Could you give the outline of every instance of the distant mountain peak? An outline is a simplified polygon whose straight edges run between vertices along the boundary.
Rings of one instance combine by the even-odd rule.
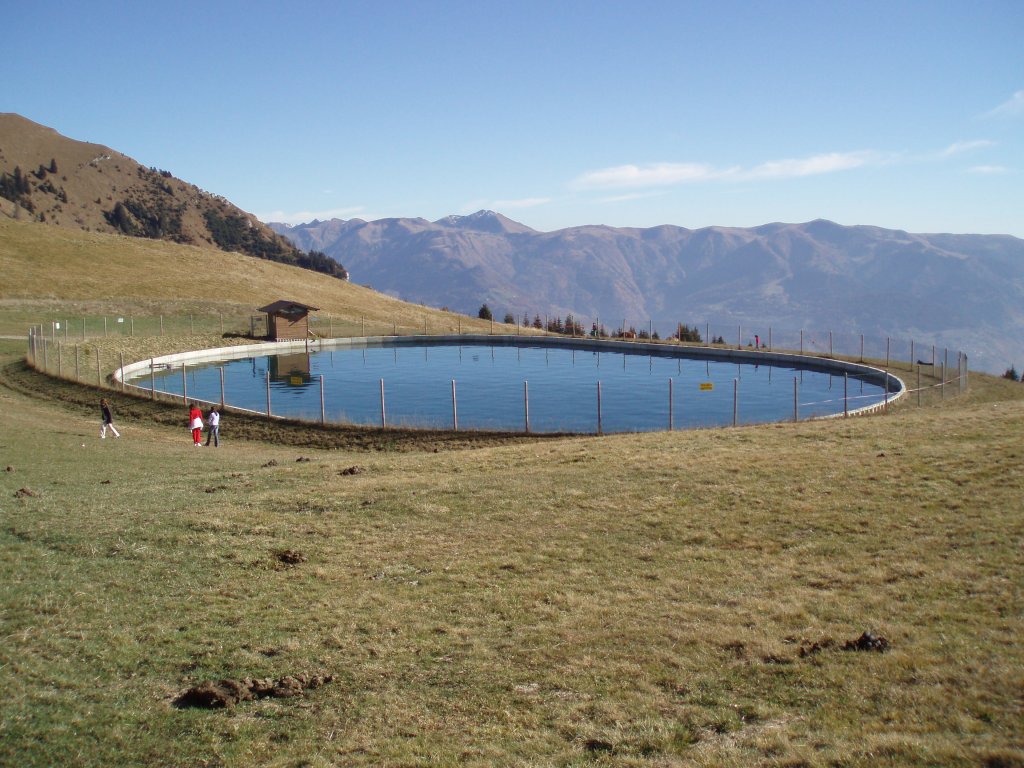
[[[536,231],[527,226],[512,220],[497,212],[490,210],[481,210],[467,215],[450,215],[434,222],[437,226],[449,227],[502,234],[531,233]]]

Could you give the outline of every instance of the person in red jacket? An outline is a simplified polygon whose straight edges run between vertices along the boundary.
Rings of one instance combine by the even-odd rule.
[[[201,437],[203,425],[203,415],[197,403],[193,402],[189,414],[189,426],[191,430],[195,447],[201,447]]]

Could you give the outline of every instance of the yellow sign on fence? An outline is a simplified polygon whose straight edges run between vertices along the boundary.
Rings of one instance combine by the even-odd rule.
[[[700,391],[712,391],[714,387],[713,382],[701,382],[700,385]]]

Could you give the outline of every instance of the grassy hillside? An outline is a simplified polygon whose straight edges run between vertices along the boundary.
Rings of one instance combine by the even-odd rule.
[[[294,247],[253,216],[220,197],[174,177],[170,172],[144,167],[130,157],[102,145],[74,140],[18,115],[0,112],[0,215],[78,230],[121,234],[180,243],[215,246],[227,251],[238,251],[278,262],[301,265],[342,278],[346,273],[336,262],[321,256],[299,253]]]
[[[354,322],[363,318],[374,323],[422,331],[425,319],[431,332],[490,329],[490,323],[392,299],[367,288],[313,272],[236,253],[158,241],[50,227],[36,223],[16,221],[0,216],[0,274],[4,275],[0,296],[0,332],[22,333],[30,322],[49,323],[56,311],[95,315],[136,313],[141,315],[205,313],[211,316],[224,311],[245,318],[257,308],[282,297],[319,307],[320,314]]]
[[[182,421],[113,397],[122,438],[99,440],[95,390],[68,397],[20,363],[22,341],[0,342],[0,764],[35,766],[613,765],[618,766],[1024,766],[1024,648],[1023,386],[975,374],[968,394],[878,417],[688,432],[530,441],[458,451],[391,450],[386,443],[329,448],[276,442],[274,433],[241,438],[226,418],[221,449],[193,449]],[[414,328],[418,312],[338,281],[285,284],[290,270],[269,263],[235,277],[230,255],[108,238],[45,241],[16,223],[0,229],[0,268],[22,272],[4,293],[6,311],[94,301],[126,308],[254,306],[283,294],[342,313],[407,312]],[[205,681],[233,680],[235,691],[294,691],[319,673],[331,679],[292,698],[270,695],[219,709],[180,707],[182,694]],[[200,284],[182,297],[180,275],[223,270],[222,294]],[[885,640],[883,651],[856,648],[865,630]],[[26,253],[55,272],[45,290]],[[98,264],[119,274],[115,283],[91,280]]]

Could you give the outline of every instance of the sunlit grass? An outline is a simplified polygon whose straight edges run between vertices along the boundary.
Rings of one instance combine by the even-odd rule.
[[[283,295],[319,305],[350,333],[366,321],[433,332],[466,319],[398,303],[324,277],[233,255],[0,221],[1,332],[22,335],[27,325],[72,319],[60,364],[67,376],[76,343],[84,361],[80,385],[57,383],[23,369],[24,339],[0,344],[0,764],[110,766],[547,765],[1022,766],[1024,527],[1023,387],[973,373],[969,392],[936,390],[869,418],[670,433],[463,443],[369,430],[331,442],[309,426],[224,419],[221,449],[193,449],[178,406],[114,395],[120,439],[100,440],[96,356],[102,381],[118,361],[225,343],[219,323]],[[333,673],[335,682],[297,698],[252,700],[224,710],[177,709],[174,700],[203,680],[276,677],[308,671]],[[72,339],[76,318],[135,318],[145,332]],[[843,650],[866,630],[887,638],[885,653]],[[239,275],[208,292],[202,274]],[[199,286],[183,298],[182,276]]]
[[[221,450],[192,450],[183,429],[124,421],[124,439],[99,441],[97,419],[5,391],[3,406],[3,550],[2,762],[45,765],[76,755],[78,764],[584,764],[972,765],[1020,762],[1021,618],[1021,400],[1000,381],[979,377],[971,393],[953,403],[860,420],[555,441],[445,453],[310,452],[230,439]],[[198,680],[322,671],[337,674],[337,681],[298,700],[265,700],[215,712],[173,709],[173,698]],[[866,629],[887,637],[892,649],[882,654],[841,650]],[[286,566],[278,554],[300,552],[305,560]]]

